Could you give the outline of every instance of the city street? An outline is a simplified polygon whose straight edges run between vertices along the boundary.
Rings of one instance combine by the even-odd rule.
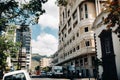
[[[34,76],[36,75],[32,76],[31,75],[31,80],[69,80],[71,79],[59,78],[42,78],[39,76]],[[80,79],[72,79],[75,80],[96,80],[93,78],[89,78],[91,79],[87,78],[80,78],[82,79],[78,78]]]
[[[31,80],[68,80],[70,79],[58,78],[48,78],[44,77],[46,78],[41,78],[40,76],[32,75],[31,78]]]
[[[51,78],[32,78],[32,80],[70,80],[68,79],[63,79]]]
[[[31,80],[69,80],[71,79],[66,79],[54,78],[31,78]],[[96,80],[92,78],[91,79],[85,78],[83,79],[72,79],[75,80]]]

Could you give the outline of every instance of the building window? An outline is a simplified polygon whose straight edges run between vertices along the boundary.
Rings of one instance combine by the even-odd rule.
[[[73,40],[75,40],[75,36],[73,36]]]
[[[72,42],[71,38],[70,40],[70,44]]]
[[[86,32],[88,32],[88,27],[85,27],[84,30]]]
[[[70,15],[70,10],[68,10],[68,18]]]
[[[105,49],[106,53],[111,53],[110,46],[110,42],[109,38],[106,38],[105,41]]]
[[[64,20],[65,15],[64,17],[64,11],[63,14],[63,22]]]
[[[77,50],[79,50],[79,44],[77,47]]]
[[[68,54],[69,56],[69,51]]]
[[[73,29],[74,28],[77,26],[78,22],[77,20],[73,25]]]
[[[68,40],[67,45],[69,45],[69,41]]]
[[[83,66],[83,59],[80,59],[80,66]]]
[[[65,33],[65,37],[66,39],[66,35]]]
[[[84,62],[88,62],[88,58],[84,58]]]
[[[83,5],[85,6],[85,18],[88,18],[88,15],[87,4]]]
[[[73,52],[75,52],[75,48],[73,48]]]
[[[92,56],[92,64],[94,67],[95,63],[95,56]]]
[[[90,42],[88,41],[85,42],[86,47],[89,46],[90,46]]]
[[[62,40],[63,42],[63,37]]]
[[[79,37],[79,32],[77,32],[77,37]]]
[[[80,20],[83,20],[83,9],[81,5],[79,6],[80,16]]]
[[[88,58],[86,58],[88,57],[84,58],[84,64],[87,65],[88,63]]]
[[[89,70],[87,68],[86,71],[86,77],[90,76]]]
[[[68,22],[68,27],[70,27],[71,23],[71,19],[69,19]]]
[[[73,14],[73,19],[77,18],[77,10],[75,10],[75,12]]]
[[[71,31],[71,27],[68,31],[68,35]]]

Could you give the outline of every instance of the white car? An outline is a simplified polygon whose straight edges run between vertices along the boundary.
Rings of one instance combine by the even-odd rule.
[[[7,73],[4,75],[2,80],[31,80],[31,79],[27,71],[25,70],[17,70],[19,71],[15,71]]]
[[[52,77],[52,72],[47,72],[47,76],[49,77]]]

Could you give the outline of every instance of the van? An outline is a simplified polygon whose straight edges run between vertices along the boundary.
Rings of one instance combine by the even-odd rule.
[[[15,71],[4,74],[4,75],[2,80],[31,80],[31,79],[27,71],[25,70],[17,70],[19,71]]]

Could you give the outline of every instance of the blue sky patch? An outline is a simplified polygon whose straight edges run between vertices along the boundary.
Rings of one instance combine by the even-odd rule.
[[[36,24],[38,25],[35,25],[31,26],[32,35],[32,39],[36,40],[37,39],[37,35],[38,37],[41,33],[45,33],[50,34],[56,37],[57,39],[58,37],[58,29],[53,29],[49,27],[45,27],[43,30],[40,25]]]

